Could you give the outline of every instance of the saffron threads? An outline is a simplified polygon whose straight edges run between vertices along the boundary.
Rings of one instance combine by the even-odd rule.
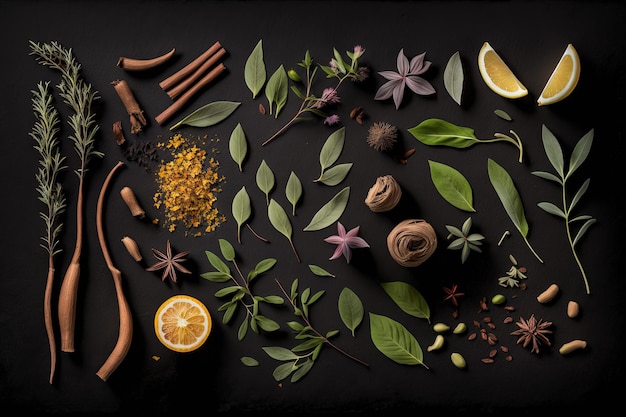
[[[170,150],[172,160],[160,162],[156,175],[158,189],[153,198],[155,207],[164,209],[165,218],[163,224],[171,233],[183,226],[186,235],[200,236],[213,231],[222,223],[226,221],[226,217],[215,207],[218,195],[222,191],[221,183],[226,179],[219,174],[219,162],[216,158],[217,150],[212,149],[210,154],[202,147],[206,142],[200,138],[188,138],[177,132],[165,143],[159,143],[158,148]]]

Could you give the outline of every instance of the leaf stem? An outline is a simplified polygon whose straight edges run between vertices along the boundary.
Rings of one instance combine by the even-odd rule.
[[[519,155],[518,162],[521,163],[523,162],[523,145],[521,140],[519,136],[512,130],[509,132],[516,137],[514,139],[507,135],[500,133],[494,133],[495,139],[485,139],[480,141],[485,142],[490,142],[505,141],[511,143],[516,146],[519,150]]]
[[[568,242],[570,246],[573,256],[578,267],[582,275],[585,287],[586,293],[591,294],[590,287],[586,273],[575,249],[575,246],[572,237],[570,225],[570,218],[569,220],[571,206],[568,210],[566,186],[567,177],[562,177],[562,201],[564,210],[565,220],[565,225]]]

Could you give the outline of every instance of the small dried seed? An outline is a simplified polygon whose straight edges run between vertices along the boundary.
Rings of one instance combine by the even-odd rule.
[[[117,145],[121,145],[126,142],[126,140],[123,132],[122,123],[121,121],[117,121],[113,123],[112,129],[115,141],[116,141]]]
[[[515,307],[508,305],[504,307],[505,310],[511,312],[515,311]]]
[[[495,362],[494,359],[490,358],[485,358],[481,359],[482,362],[486,364],[490,364]]]
[[[464,333],[467,329],[467,325],[465,323],[461,322],[455,326],[455,327],[452,332],[454,334],[460,334]]]
[[[445,343],[445,339],[443,335],[439,334],[435,337],[434,343],[427,347],[427,351],[429,352],[441,349],[444,345]]]
[[[571,301],[571,299],[568,303],[567,308],[567,314],[569,318],[573,318],[577,317],[580,311],[580,307],[579,304],[575,301]]]
[[[360,106],[353,108],[350,113],[349,116],[351,119],[355,119],[358,114],[362,111],[362,107]]]
[[[497,349],[492,349],[489,353],[489,357],[492,358],[496,356],[498,352]]]
[[[491,333],[489,333],[488,336],[489,339],[495,341],[493,342],[497,342],[498,340],[497,336],[495,334]]]
[[[142,255],[137,244],[133,239],[128,236],[124,236],[121,240],[125,247],[129,253],[133,258],[135,261],[140,262],[142,259]]]
[[[481,331],[481,336],[482,340],[487,341],[488,337],[486,331]]]
[[[515,320],[510,316],[506,317],[503,321],[503,323],[507,324],[510,323],[511,323]]]
[[[560,354],[565,355],[566,355],[576,350],[583,349],[587,347],[587,343],[586,341],[577,339],[564,344],[560,347],[559,352]]]
[[[488,325],[487,326],[491,329],[492,329],[492,330],[496,328],[496,325],[494,323],[490,322],[486,324]]]
[[[406,159],[407,159],[415,153],[415,148],[411,148],[404,153],[403,158]]]
[[[491,302],[495,305],[500,305],[505,303],[506,302],[506,298],[504,295],[500,294],[497,294],[492,297]]]
[[[483,318],[483,321],[486,323],[490,323],[491,321],[491,317],[489,316],[487,316]]]
[[[507,355],[505,358],[505,360],[510,362],[510,361],[514,360],[513,359],[512,355]]]
[[[503,352],[507,353],[509,350],[509,348],[507,346],[501,345],[500,348]]]
[[[555,298],[559,291],[560,290],[558,285],[554,283],[553,283],[545,290],[540,294],[537,297],[537,301],[542,304],[547,303],[551,301]]]
[[[446,332],[450,330],[450,328],[447,324],[439,322],[433,325],[433,330],[438,333],[441,333]]]
[[[470,341],[475,340],[477,336],[477,333],[474,332],[474,333],[469,334],[467,339]]]
[[[476,320],[474,320],[473,323],[476,327],[480,327],[480,323]]]
[[[266,113],[266,109],[262,103],[259,103],[259,110],[260,114],[265,115]]]

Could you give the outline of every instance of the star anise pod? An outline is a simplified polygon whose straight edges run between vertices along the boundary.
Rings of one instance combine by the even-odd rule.
[[[459,298],[463,297],[465,294],[461,292],[458,291],[458,286],[457,284],[453,284],[451,288],[444,287],[443,289],[446,294],[445,298],[444,296],[444,301],[451,301],[451,303],[456,307],[460,306],[459,305]]]
[[[177,270],[187,274],[191,274],[191,272],[181,264],[187,259],[184,257],[190,253],[187,251],[174,254],[172,253],[171,244],[167,239],[166,252],[164,253],[156,249],[152,248],[152,253],[159,261],[145,270],[148,271],[155,271],[163,269],[162,281],[165,281],[169,277],[175,284],[177,281]]]
[[[553,323],[549,321],[544,321],[541,319],[537,320],[533,314],[528,320],[524,320],[521,316],[519,321],[515,323],[519,328],[510,334],[519,336],[517,343],[523,343],[524,348],[532,344],[531,351],[538,354],[540,345],[543,343],[550,347],[551,343],[546,335],[554,333],[548,329]]]

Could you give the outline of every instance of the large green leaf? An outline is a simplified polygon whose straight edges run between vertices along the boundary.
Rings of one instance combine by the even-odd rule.
[[[291,172],[287,182],[285,190],[286,196],[288,200],[292,205],[292,215],[296,215],[296,207],[302,195],[303,190],[301,182],[297,175],[292,171]]]
[[[464,71],[459,51],[456,51],[449,59],[444,71],[444,86],[449,94],[457,104],[461,105],[461,101],[462,97],[464,80]]]
[[[183,125],[186,125],[196,127],[206,127],[214,125],[222,121],[232,114],[237,109],[241,103],[240,102],[224,101],[216,101],[207,104],[197,109],[172,126],[169,130],[174,130]]]
[[[473,205],[473,194],[471,186],[465,177],[456,169],[445,164],[429,160],[430,173],[433,184],[443,198],[455,207],[465,211],[472,212],[476,211]]]
[[[229,148],[230,154],[232,158],[237,164],[239,168],[240,172],[243,171],[243,162],[246,158],[248,149],[246,136],[244,130],[239,122],[236,127],[232,131],[229,142]]]
[[[515,226],[525,238],[527,236],[529,228],[526,218],[522,201],[518,191],[515,186],[511,177],[505,169],[492,159],[488,158],[488,174],[490,181],[498,196],[506,212]]]
[[[265,160],[262,160],[256,173],[256,181],[257,185],[261,191],[265,194],[266,198],[266,204],[269,204],[269,194],[275,186],[275,177],[273,172]]]
[[[356,329],[362,322],[364,314],[364,309],[361,301],[354,291],[349,288],[344,287],[339,296],[338,301],[338,308],[341,319],[346,326],[351,332],[351,333],[354,338]]]
[[[252,93],[252,97],[256,98],[259,93],[262,89],[266,81],[267,76],[264,61],[262,39],[260,39],[246,61],[244,69],[244,77],[246,84]]]
[[[408,129],[409,133],[422,143],[433,146],[447,146],[457,148],[467,148],[479,142],[474,133],[473,129],[456,125],[441,119],[431,118],[423,121],[415,127]]]
[[[238,226],[237,231],[237,238],[238,242],[241,242],[241,228],[244,223],[248,220],[251,215],[252,211],[251,205],[251,201],[246,189],[244,185],[239,191],[238,191],[233,199],[232,208],[232,212],[233,216],[236,221]]]
[[[423,361],[423,352],[419,344],[415,338],[402,324],[384,316],[373,313],[369,313],[371,338],[377,349],[387,357],[397,363],[405,365],[420,365],[427,367]]]
[[[402,281],[382,282],[381,284],[385,291],[392,299],[405,313],[418,318],[426,318],[430,323],[430,311],[428,303],[419,291],[411,285]]]
[[[302,230],[307,231],[313,231],[320,230],[336,222],[342,215],[348,203],[350,191],[350,187],[348,186],[339,191],[336,195],[323,206],[318,211],[307,226]]]

